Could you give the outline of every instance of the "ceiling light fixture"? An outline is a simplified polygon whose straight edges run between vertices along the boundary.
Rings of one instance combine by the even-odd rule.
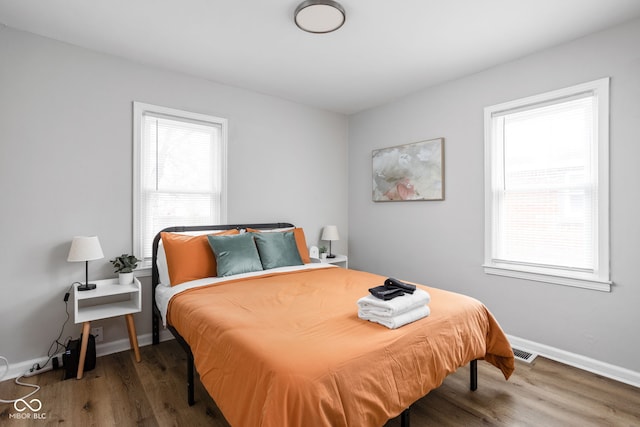
[[[310,33],[328,33],[337,30],[344,24],[346,17],[345,11],[341,5],[335,1],[329,0],[307,0],[299,4],[294,13],[294,21],[299,28]]]

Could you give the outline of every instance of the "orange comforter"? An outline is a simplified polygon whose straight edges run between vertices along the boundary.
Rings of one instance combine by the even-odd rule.
[[[431,316],[394,330],[358,318],[356,301],[368,293],[367,289],[383,283],[385,277],[338,267],[264,276],[212,285],[186,291],[172,298],[168,312],[169,321],[190,345],[201,381],[232,426],[377,426],[398,415],[411,404],[441,384],[447,375],[474,359],[483,358],[499,368],[507,379],[514,368],[513,352],[502,330],[486,307],[473,298],[433,288],[424,287],[431,295]]]

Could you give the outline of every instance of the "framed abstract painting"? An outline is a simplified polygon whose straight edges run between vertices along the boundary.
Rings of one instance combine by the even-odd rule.
[[[444,200],[444,137],[408,144],[375,150],[372,153],[372,172],[373,184],[372,197],[374,202],[391,201],[431,201]]]

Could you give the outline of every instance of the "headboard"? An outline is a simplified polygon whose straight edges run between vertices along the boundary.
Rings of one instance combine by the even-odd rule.
[[[176,226],[166,228],[157,233],[153,240],[152,251],[152,323],[153,343],[157,344],[159,337],[159,318],[160,314],[156,305],[155,294],[156,288],[159,283],[159,275],[157,263],[157,254],[162,232],[189,233],[195,232],[218,231],[237,229],[238,230],[250,228],[266,230],[268,229],[291,228],[295,226],[289,223],[260,223],[256,224],[239,224],[217,225],[187,226]]]

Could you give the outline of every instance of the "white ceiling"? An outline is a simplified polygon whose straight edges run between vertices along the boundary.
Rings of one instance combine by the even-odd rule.
[[[349,114],[378,105],[405,94],[463,76],[559,44],[640,16],[640,0],[340,0],[347,14],[345,26],[332,34],[312,34],[301,31],[293,22],[293,12],[300,0],[0,0],[0,23],[13,27],[94,50],[244,88],[337,112]]]

